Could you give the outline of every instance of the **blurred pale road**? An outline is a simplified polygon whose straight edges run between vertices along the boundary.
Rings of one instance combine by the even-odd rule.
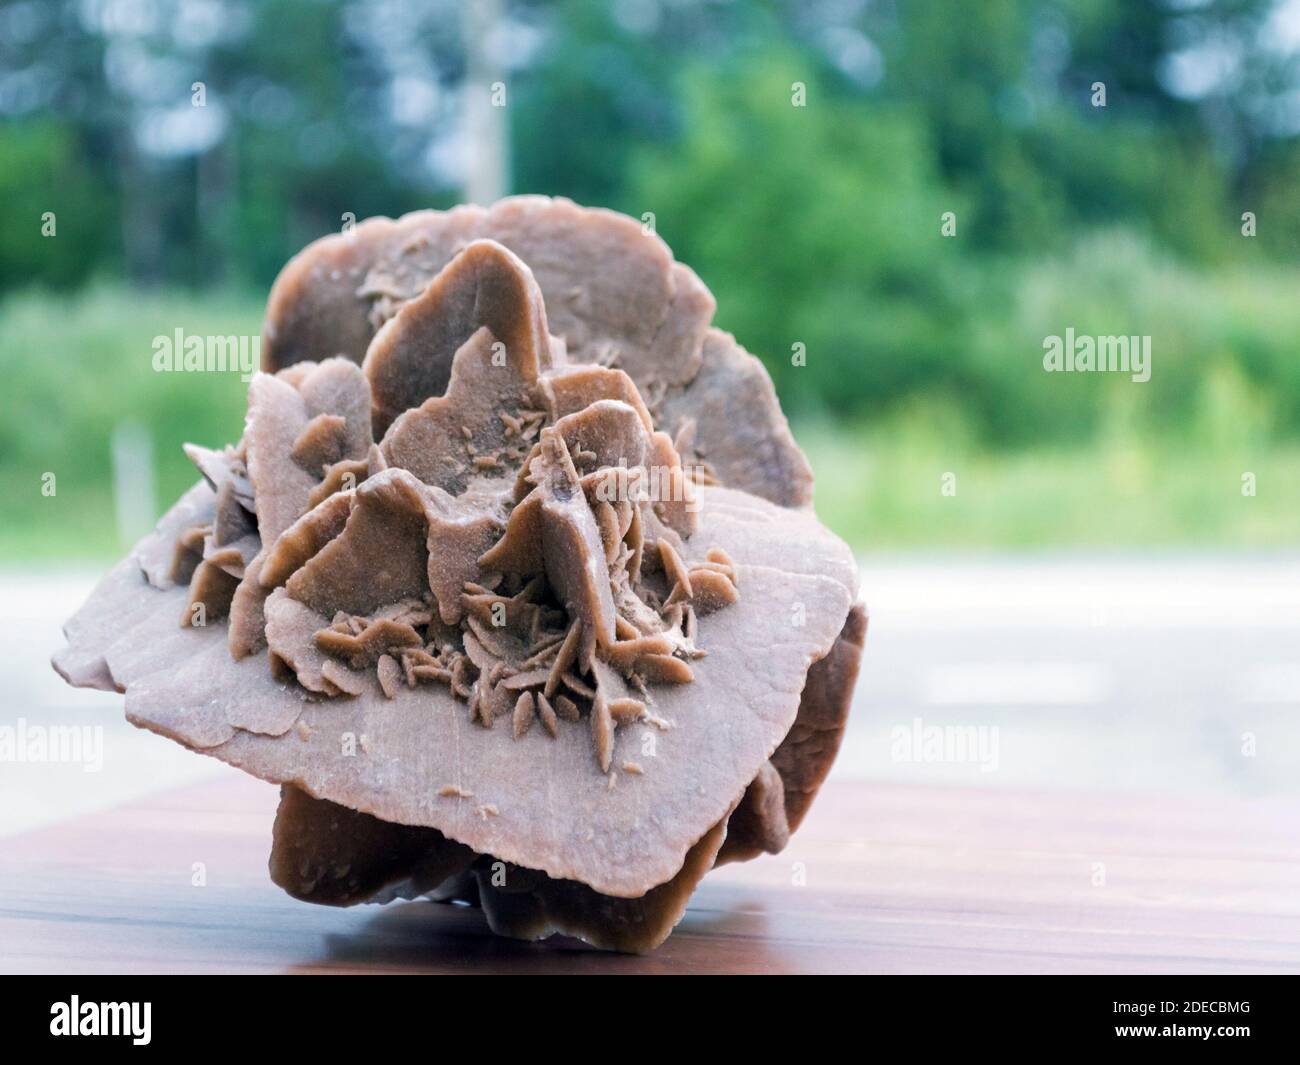
[[[1217,557],[993,559],[946,561],[870,557],[862,561],[863,590],[872,618],[849,732],[834,772],[844,778],[1087,792],[1133,790],[1232,795],[1300,793],[1300,556]],[[0,762],[0,836],[206,776],[237,772],[126,724],[119,695],[71,690],[49,669],[48,658],[60,641],[59,626],[94,584],[95,571],[0,572],[0,725],[103,726],[103,765],[96,773],[81,765]]]
[[[863,592],[872,615],[851,726],[842,755],[843,773],[899,781],[1095,791],[1128,789],[1247,795],[1300,793],[1300,556],[1268,556],[1004,559],[928,563],[871,558],[862,562]],[[899,735],[917,732],[919,728],[961,726],[997,730],[996,767],[985,769],[982,762],[899,761],[910,752]]]

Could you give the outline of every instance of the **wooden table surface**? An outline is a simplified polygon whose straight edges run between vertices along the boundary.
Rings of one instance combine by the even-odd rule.
[[[492,936],[478,911],[423,902],[338,910],[296,903],[271,885],[265,870],[277,789],[233,772],[229,775],[0,841],[0,969],[9,972],[580,972],[631,973],[770,972],[1300,972],[1300,802],[1224,801],[832,783],[785,854],[710,873],[669,942],[646,958],[603,954],[571,941],[521,944]],[[194,885],[199,862],[207,884]]]

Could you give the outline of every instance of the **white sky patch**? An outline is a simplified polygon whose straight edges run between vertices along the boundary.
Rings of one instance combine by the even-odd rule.
[[[1174,95],[1187,99],[1199,99],[1228,88],[1238,75],[1241,64],[1241,49],[1238,43],[1230,39],[1211,37],[1192,46],[1166,56],[1160,64],[1159,76],[1166,89]]]
[[[1264,45],[1281,54],[1288,55],[1300,52],[1300,0],[1280,0],[1275,9],[1266,21],[1262,36]]]

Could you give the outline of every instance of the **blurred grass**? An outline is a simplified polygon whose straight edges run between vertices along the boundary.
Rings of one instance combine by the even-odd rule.
[[[1009,449],[986,444],[965,409],[942,397],[914,401],[871,424],[805,419],[794,428],[817,470],[817,511],[857,549],[1086,547],[1111,549],[1164,547],[1263,548],[1300,544],[1300,444],[1269,430],[1276,412],[1226,358],[1198,378],[1192,416],[1174,425],[1143,416],[1161,379],[1158,353],[1152,384],[1119,386],[1112,380],[1073,378],[1072,387],[1110,389],[1104,424],[1089,442]],[[246,386],[237,373],[157,373],[152,369],[153,338],[181,328],[189,335],[257,335],[262,300],[237,294],[138,293],[97,286],[72,297],[27,291],[0,303],[0,371],[7,386],[6,415],[0,422],[1,562],[110,557],[121,550],[113,509],[110,439],[115,425],[128,421],[146,430],[156,458],[159,512],[197,477],[180,448],[188,440],[214,447],[239,438]],[[1043,375],[1030,349],[1027,389],[1039,388]],[[42,496],[42,474],[57,475],[57,495]],[[1257,495],[1242,495],[1242,475],[1255,474]],[[1252,289],[1251,315],[1272,314]],[[955,474],[955,494],[942,494],[945,473]]]
[[[797,433],[817,473],[815,505],[822,520],[858,550],[953,548],[976,550],[1062,548],[1113,550],[1158,548],[1245,549],[1296,547],[1300,542],[1300,445],[1276,445],[1252,451],[1221,452],[1208,447],[1139,439],[1077,449],[992,452],[961,444],[946,447],[938,436],[925,439],[878,430],[835,430],[821,426]],[[1255,475],[1256,496],[1242,495],[1243,473]],[[943,494],[946,474],[952,474],[953,494]]]
[[[239,438],[242,428],[246,388],[238,373],[156,373],[153,368],[153,339],[181,328],[188,335],[257,335],[260,331],[262,300],[229,294],[150,293],[96,286],[73,295],[59,296],[33,291],[10,296],[0,306],[0,378],[7,388],[6,415],[0,422],[0,489],[5,519],[0,527],[0,559],[13,560],[111,556],[121,549],[114,514],[110,440],[115,425],[132,422],[148,434],[155,459],[159,512],[196,480],[196,471],[180,449],[186,440],[213,446]],[[42,494],[42,476],[53,472],[57,492],[50,498]]]

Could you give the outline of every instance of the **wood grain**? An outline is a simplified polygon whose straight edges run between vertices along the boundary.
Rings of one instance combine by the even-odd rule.
[[[832,783],[786,853],[710,873],[670,941],[649,957],[609,956],[564,939],[529,945],[494,937],[477,911],[423,902],[337,910],[296,903],[270,884],[265,867],[277,789],[235,774],[0,841],[0,969],[10,972],[577,972],[596,973],[1093,972],[1300,972],[1300,802],[1222,801]],[[207,886],[192,886],[194,863],[203,863]]]

